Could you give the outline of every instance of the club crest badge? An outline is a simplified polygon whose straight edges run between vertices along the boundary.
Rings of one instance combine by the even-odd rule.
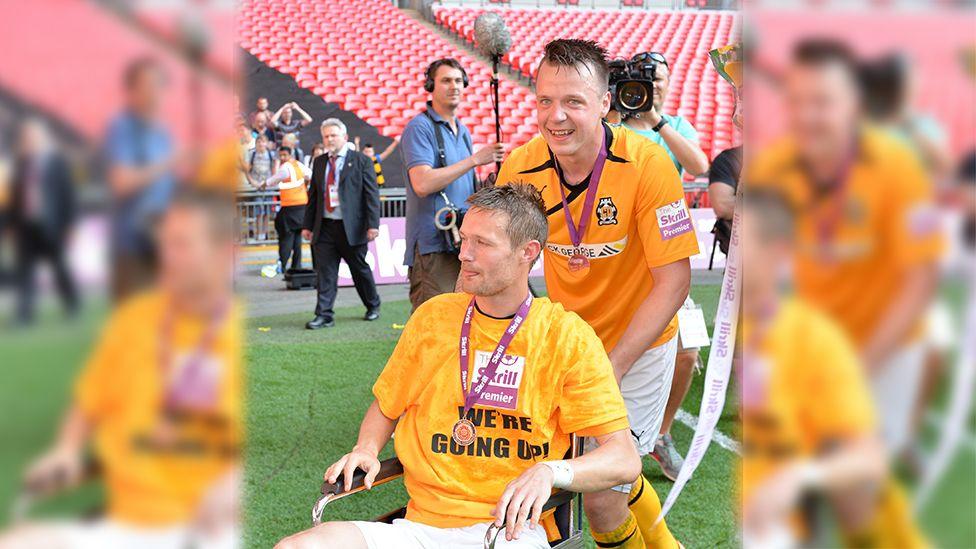
[[[600,198],[596,208],[597,221],[599,226],[611,225],[615,225],[618,223],[617,216],[618,211],[610,196]]]

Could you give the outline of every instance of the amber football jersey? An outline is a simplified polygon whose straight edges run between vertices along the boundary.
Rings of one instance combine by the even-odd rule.
[[[573,247],[559,192],[560,178],[554,157],[541,135],[515,150],[504,163],[497,179],[499,184],[519,182],[532,184],[540,190],[546,205],[549,224],[549,236],[544,255],[545,278],[549,296],[580,316],[592,326],[608,351],[612,350],[626,329],[637,309],[654,287],[650,269],[694,256],[699,252],[697,239],[678,174],[666,150],[626,128],[605,126],[607,160],[600,178],[591,216],[579,247]],[[588,178],[575,186],[563,183],[574,223],[579,223],[589,182]],[[582,254],[589,260],[590,268],[580,271],[570,271],[568,259],[575,254]],[[659,345],[673,338],[678,327],[675,317],[652,346]]]

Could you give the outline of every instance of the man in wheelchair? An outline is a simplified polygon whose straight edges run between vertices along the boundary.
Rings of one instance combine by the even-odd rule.
[[[410,318],[392,355],[373,388],[375,399],[367,411],[355,447],[325,471],[325,482],[334,483],[341,477],[348,491],[357,468],[366,472],[365,485],[369,489],[381,468],[377,456],[395,431],[395,450],[403,466],[405,486],[410,497],[405,517],[390,524],[358,521],[325,523],[280,541],[278,549],[315,547],[366,548],[482,547],[490,526],[503,527],[493,542],[495,547],[549,548],[540,515],[554,488],[587,493],[634,481],[641,472],[641,463],[628,429],[627,414],[604,347],[591,328],[576,315],[545,298],[532,298],[528,285],[529,272],[545,244],[548,228],[544,205],[538,191],[530,185],[514,184],[483,189],[469,198],[470,209],[461,228],[460,293],[444,294],[425,302]],[[595,438],[599,447],[578,458],[561,460],[569,447],[571,433]]]
[[[233,205],[221,192],[187,189],[178,192],[156,228],[159,258],[157,287],[127,299],[112,315],[75,384],[73,397],[52,448],[29,467],[20,501],[26,502],[70,488],[97,474],[106,489],[105,515],[90,520],[24,521],[17,519],[8,531],[0,533],[0,549],[28,548],[179,549],[190,547],[225,548],[238,547],[237,522],[241,425],[239,380],[241,351],[240,306],[234,303],[232,281],[236,226]],[[85,458],[90,446],[95,459]]]

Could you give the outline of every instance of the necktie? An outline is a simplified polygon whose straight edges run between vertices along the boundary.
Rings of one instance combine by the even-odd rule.
[[[332,187],[336,184],[335,175],[336,168],[334,156],[330,154],[328,158],[329,165],[328,166],[328,173],[326,178],[325,197],[326,199],[325,204],[326,212],[330,213],[333,212],[335,207],[331,200],[332,191]]]

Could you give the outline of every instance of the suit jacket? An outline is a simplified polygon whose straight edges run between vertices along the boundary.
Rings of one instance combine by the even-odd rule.
[[[380,206],[378,189],[373,161],[358,151],[349,150],[345,156],[345,164],[342,168],[338,184],[338,191],[344,226],[349,245],[360,245],[368,243],[367,230],[371,228],[379,229]],[[322,154],[314,160],[309,195],[309,201],[306,207],[303,228],[313,232],[313,242],[317,241],[325,209],[325,178],[328,161],[327,155]]]
[[[62,239],[73,224],[76,213],[75,195],[73,179],[70,167],[66,159],[58,153],[50,153],[41,160],[39,179],[40,183],[40,207],[34,219],[28,218],[26,190],[27,160],[23,158],[18,159],[15,164],[11,196],[12,212],[11,220],[15,229],[26,229],[31,222],[50,239]]]

